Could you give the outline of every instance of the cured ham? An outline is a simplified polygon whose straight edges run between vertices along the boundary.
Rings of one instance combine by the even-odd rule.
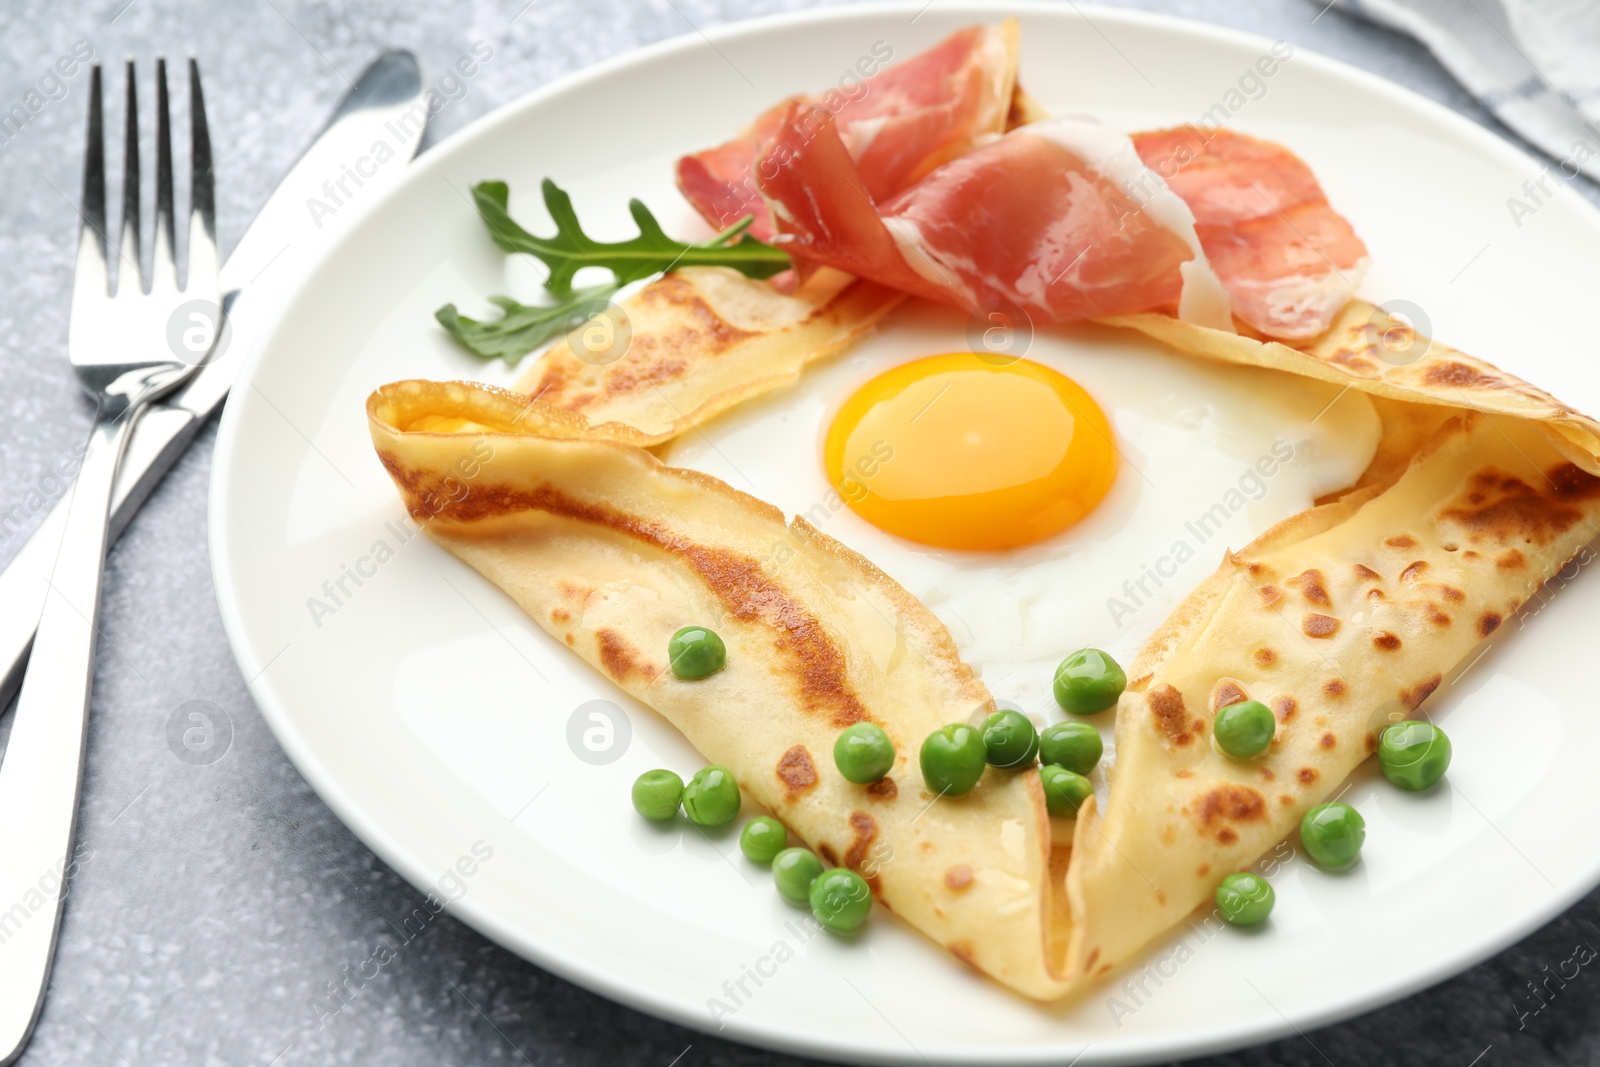
[[[820,265],[833,266],[912,294],[967,308],[1019,310],[1038,323],[1059,323],[1147,311],[1165,311],[1197,324],[1298,341],[1322,335],[1354,294],[1367,265],[1367,249],[1347,221],[1334,210],[1308,165],[1283,146],[1226,130],[1186,126],[1129,136],[1089,119],[1040,118],[1017,87],[1018,29],[1009,19],[996,27],[970,27],[909,60],[876,73],[852,92],[789,100],[768,111],[734,141],[679,160],[678,185],[700,213],[719,229],[747,214],[756,217],[751,231],[790,250],[802,279]]]
[[[1208,267],[1187,206],[1142,164],[1125,135],[1087,120],[1054,119],[1022,127],[934,170],[914,185],[879,205],[860,186],[849,154],[827,115],[791,104],[764,161],[762,189],[775,207],[779,232],[773,239],[799,259],[830,265],[911,293],[969,309],[1016,309],[1038,322],[1064,322],[1164,308],[1206,325],[1227,326],[1227,296]]]
[[[1235,315],[1261,333],[1291,340],[1322,334],[1355,292],[1367,263],[1367,249],[1348,222],[1334,210],[1309,167],[1283,146],[1229,131],[1183,127],[1132,135],[1138,154],[1190,206],[1204,251],[1231,294]]]
[[[894,54],[888,44],[879,41],[857,67],[876,72],[866,79],[851,77],[847,83],[817,96],[792,98],[763,113],[749,128],[727,143],[680,159],[676,179],[685,197],[712,226],[721,229],[747,214],[755,217],[750,232],[765,240],[776,231],[761,192],[757,161],[782,129],[790,108],[798,103],[826,113],[853,162],[860,186],[874,199],[885,200],[938,166],[1004,130],[1015,90],[1019,30],[1014,19],[996,25],[968,27],[905,62],[879,70],[875,68]]]

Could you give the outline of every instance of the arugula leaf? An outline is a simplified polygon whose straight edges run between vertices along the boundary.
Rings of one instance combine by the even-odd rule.
[[[473,354],[485,359],[502,359],[511,364],[542,344],[575,328],[604,307],[620,286],[600,285],[566,292],[552,304],[526,305],[508,296],[494,295],[487,298],[505,312],[499,319],[483,321],[460,315],[453,303],[439,308],[434,315],[442,327]]]
[[[640,232],[638,236],[621,242],[599,242],[589,237],[581,227],[568,194],[547,178],[542,183],[543,200],[558,229],[553,237],[539,237],[528,232],[511,218],[508,211],[509,189],[504,181],[484,181],[471,188],[476,206],[494,241],[507,252],[531,254],[544,262],[551,272],[544,286],[558,296],[570,292],[574,275],[583,267],[596,266],[611,270],[619,286],[682,266],[706,265],[731,267],[748,276],[762,280],[790,267],[788,254],[745,233],[752,220],[748,216],[705,242],[690,244],[668,237],[647,207],[637,199],[629,200],[629,210]]]

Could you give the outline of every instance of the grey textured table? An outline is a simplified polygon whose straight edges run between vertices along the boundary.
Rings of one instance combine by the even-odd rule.
[[[330,1017],[314,1006],[380,945],[394,946],[396,924],[421,898],[334,818],[286,759],[253,706],[220,630],[203,538],[212,430],[161,485],[110,561],[81,823],[82,858],[70,888],[52,994],[25,1064],[418,1064],[770,1064],[798,1062],[672,1026],[620,1007],[548,974],[444,917]],[[292,0],[199,4],[165,0],[8,0],[0,16],[0,112],[23,100],[56,59],[84,40],[102,60],[196,53],[206,68],[220,174],[220,231],[230,244],[344,89],[346,80],[383,46],[412,48],[435,73],[483,40],[495,55],[434,121],[429,145],[503,102],[591,63],[649,42],[795,5],[776,0],[485,0],[451,4],[388,0],[341,4]],[[85,434],[89,418],[64,360],[86,79],[81,74],[0,146],[0,492],[0,513],[51,487],[48,469]],[[1427,992],[1369,1016],[1209,1063],[1252,1064],[1600,1064],[1600,977],[1585,969],[1540,1001],[1530,992],[1581,946],[1600,945],[1600,893],[1504,954]],[[1494,126],[1421,48],[1308,0],[1154,0],[1144,6],[1270,35],[1368,68]],[[169,718],[187,700],[211,701],[232,723],[231,745],[220,760],[200,767],[176,759],[166,740]],[[10,558],[21,537],[0,530],[0,558]]]

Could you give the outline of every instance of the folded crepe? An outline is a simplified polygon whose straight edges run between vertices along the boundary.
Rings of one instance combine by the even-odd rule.
[[[831,355],[872,329],[905,295],[833,270],[820,270],[790,295],[724,267],[696,267],[670,272],[623,301],[594,353],[584,348],[581,331],[576,353],[570,336],[541,356],[517,385],[521,391],[584,418],[591,425],[612,424],[607,435],[643,446],[659,445],[750,397],[794,382],[808,363]]]
[[[1105,818],[1080,819],[1068,881],[1073,926],[1069,967],[1078,976],[1102,975],[1210,899],[1221,876],[1247,868],[1295,829],[1307,809],[1329,798],[1353,769],[1375,751],[1380,729],[1413,713],[1472,651],[1600,531],[1600,481],[1573,464],[1531,422],[1463,412],[1448,419],[1393,485],[1368,487],[1284,521],[1235,554],[1176,610],[1134,661],[1116,715],[1116,760]],[[1253,762],[1231,759],[1211,744],[1211,724],[1218,709],[1247,698],[1267,703],[1279,721],[1268,753]]]
[[[961,959],[1029,998],[1053,999],[1105,975],[1208,900],[1221,876],[1251,866],[1372,752],[1380,727],[1415,710],[1508,617],[1600,530],[1600,425],[1508,374],[1425,338],[1370,305],[1353,304],[1329,335],[1298,349],[1148,315],[1119,320],[1193,355],[1337,381],[1371,394],[1385,425],[1376,459],[1356,487],[1282,523],[1235,553],[1177,609],[1132,665],[1118,714],[1116,755],[1105,812],[1089,801],[1076,821],[1048,819],[1036,774],[989,772],[970,795],[933,801],[913,760],[923,737],[944,723],[982,718],[994,707],[939,620],[871,563],[813,528],[705,474],[667,467],[646,450],[741,400],[787,381],[876,322],[890,303],[846,284],[829,297],[767,297],[724,272],[681,272],[649,286],[628,304],[634,343],[622,360],[597,369],[558,347],[526,379],[537,397],[465,383],[399,382],[368,399],[369,426],[380,458],[426,533],[510,594],[537,623],[637,699],[661,713],[826,860],[862,871],[880,902]],[[1266,701],[1280,718],[1278,736],[1263,759],[1241,763],[1212,749],[1209,724],[1217,708],[1247,697]],[[843,781],[830,758],[838,729],[864,719],[884,726],[899,754],[886,782],[868,788]],[[691,622],[714,626],[729,646],[728,668],[706,681],[680,682],[665,669],[668,636]],[[687,336],[696,323],[731,322],[737,307],[755,308],[730,344]]]
[[[745,795],[771,811],[823,858],[864,872],[878,900],[963,960],[1027,995],[1048,999],[1067,989],[1057,966],[1065,951],[1063,856],[1052,866],[1050,823],[1037,773],[989,773],[970,794],[933,803],[915,761],[922,738],[947,723],[985,718],[995,706],[933,614],[865,559],[807,524],[702,473],[668,467],[642,448],[590,433],[581,419],[542,401],[480,385],[410,381],[384,386],[368,400],[370,426],[379,457],[428,535],[510,594],[536,622],[624,690],[674,723],[707,759],[731,769]],[[851,784],[836,772],[831,751],[840,728],[862,720],[882,725],[896,746],[896,763],[886,778],[870,786]],[[727,667],[704,681],[680,681],[666,669],[668,637],[689,623],[714,627],[727,645]]]

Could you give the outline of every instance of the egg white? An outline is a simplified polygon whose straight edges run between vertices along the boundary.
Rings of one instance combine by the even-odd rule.
[[[813,524],[874,562],[936,614],[999,702],[1024,711],[1040,726],[1061,716],[1050,693],[1054,668],[1064,655],[1083,646],[1102,647],[1126,666],[1147,636],[1194,587],[1215,569],[1227,549],[1241,547],[1273,524],[1311,506],[1315,498],[1352,484],[1371,461],[1380,433],[1380,422],[1366,394],[1280,372],[1218,364],[1177,354],[1131,331],[1082,326],[1036,333],[1024,356],[1075,379],[1097,400],[1113,426],[1121,459],[1117,478],[1102,504],[1079,523],[1050,540],[1005,552],[965,552],[920,545],[879,530],[854,513],[825,478],[821,446],[835,412],[866,380],[923,356],[970,349],[965,315],[919,303],[896,311],[876,333],[831,362],[810,368],[795,386],[759,398],[665,446],[664,461],[710,473]]]

